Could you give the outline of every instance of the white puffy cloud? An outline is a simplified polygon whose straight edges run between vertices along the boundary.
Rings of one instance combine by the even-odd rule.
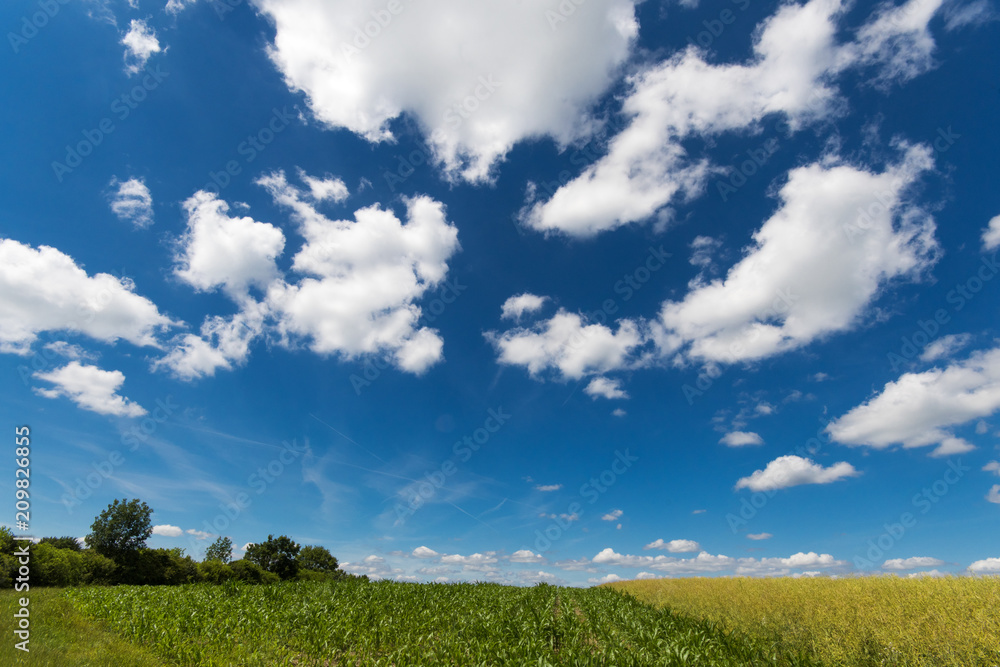
[[[504,319],[518,319],[525,313],[530,313],[535,312],[542,308],[549,298],[528,293],[524,293],[508,298],[502,305],[502,312],[501,317]]]
[[[125,71],[131,75],[137,73],[143,69],[150,56],[162,50],[154,31],[143,20],[131,19],[129,31],[122,37],[121,43],[126,49],[124,57],[126,67]]]
[[[265,288],[280,275],[274,261],[284,250],[285,238],[281,230],[271,224],[256,221],[249,217],[230,218],[228,204],[210,192],[199,191],[182,204],[187,216],[187,228],[179,243],[174,274],[198,290],[209,291],[220,287],[236,298],[244,296],[250,286]]]
[[[856,43],[846,48],[852,49],[860,64],[875,64],[880,70],[877,80],[882,84],[906,81],[926,72],[933,67],[934,40],[928,29],[928,24],[945,0],[910,0],[899,6],[883,5],[872,19],[859,30]]]
[[[589,578],[588,583],[595,585],[620,581],[624,580],[618,575],[613,573],[611,573],[599,578]]]
[[[1000,504],[1000,484],[992,486],[985,497],[988,502],[996,504]]]
[[[615,509],[610,512],[605,514],[601,516],[601,520],[608,521],[615,521],[623,515],[623,511],[620,509]]]
[[[214,534],[209,532],[195,529],[188,529],[184,532],[192,536],[198,540],[204,540],[214,536]]]
[[[535,488],[536,490],[544,492],[551,492],[559,490],[562,488],[562,484],[552,484],[550,485],[536,485]]]
[[[1000,476],[1000,461],[989,461],[982,469],[983,471],[992,472],[999,476]]]
[[[489,569],[496,569],[488,567],[497,564],[499,560],[493,551],[485,553],[476,553],[466,556],[455,554],[444,555],[440,557],[440,563],[450,565],[462,565],[464,570],[475,571],[480,570],[484,568]]]
[[[665,550],[672,553],[680,553],[700,551],[701,547],[698,542],[692,540],[680,539],[671,540],[667,542],[661,538],[644,546],[643,549],[647,550],[650,549]]]
[[[719,442],[730,447],[737,447],[753,445],[762,445],[764,442],[762,437],[758,434],[753,432],[734,431],[725,434]]]
[[[1000,558],[988,558],[973,562],[968,568],[971,572],[979,574],[996,574],[1000,573]]]
[[[971,444],[953,435],[949,428],[991,415],[1000,408],[1000,348],[976,352],[964,360],[951,363],[945,368],[935,368],[919,373],[906,373],[897,380],[887,383],[880,393],[829,424],[827,430],[835,441],[852,446],[867,446],[883,450],[897,443],[909,448],[937,445],[932,455],[943,456],[965,452],[974,448]]]
[[[529,550],[518,550],[511,555],[508,560],[513,563],[542,563],[546,560],[542,555],[533,553]]]
[[[753,534],[747,534],[747,538],[751,540],[757,541],[766,540],[772,538],[773,536],[772,534],[765,532],[761,533]]]
[[[736,490],[747,488],[755,492],[780,489],[807,484],[825,484],[861,474],[848,462],[840,462],[825,468],[809,459],[793,455],[786,455],[777,458],[769,463],[765,469],[756,471],[749,476],[739,479],[735,486]]]
[[[312,199],[317,202],[329,201],[336,202],[343,202],[349,195],[349,191],[346,185],[341,179],[328,175],[323,178],[318,178],[310,176],[301,169],[298,169],[297,172],[300,179],[306,184],[309,189],[309,193]]]
[[[973,338],[970,334],[952,334],[936,339],[926,346],[919,358],[924,361],[934,361],[942,358],[951,357],[955,352],[969,344]]]
[[[842,9],[840,0],[813,0],[805,5],[785,4],[758,28],[752,59],[746,64],[711,65],[694,45],[627,79],[629,91],[621,111],[630,119],[628,126],[611,140],[607,154],[543,203],[533,203],[522,216],[527,225],[539,231],[557,231],[576,236],[587,236],[650,217],[678,195],[696,195],[710,171],[705,163],[688,159],[679,140],[694,135],[706,135],[756,125],[765,115],[778,112],[786,114],[793,125],[825,113],[834,95],[823,79],[841,67],[835,46],[836,20]]]
[[[580,315],[560,309],[552,318],[535,324],[532,328],[519,327],[499,334],[490,331],[487,336],[499,352],[498,361],[502,364],[523,366],[534,376],[548,369],[556,369],[562,378],[579,379],[586,375],[603,373],[608,371],[631,367],[637,363],[633,357],[644,343],[644,338],[637,323],[629,319],[619,320],[617,332],[602,324],[586,324]]]
[[[243,363],[248,358],[252,342],[263,333],[267,314],[266,306],[247,298],[239,312],[229,317],[217,316],[208,316],[200,328],[200,335],[184,334],[176,339],[168,354],[152,363],[154,369],[162,367],[169,369],[175,377],[185,380],[192,380],[212,375],[219,369],[229,370]]]
[[[446,278],[448,258],[459,249],[456,228],[445,219],[444,205],[423,195],[407,200],[407,221],[402,223],[393,213],[375,205],[355,211],[355,221],[328,219],[302,198],[300,191],[287,183],[283,173],[277,171],[259,180],[279,204],[289,208],[307,242],[293,258],[293,269],[306,277],[296,283],[272,282],[266,300],[277,321],[276,328],[285,344],[301,338],[312,351],[321,354],[338,353],[349,358],[365,354],[390,353],[398,368],[419,374],[441,359],[443,342],[435,330],[417,326],[422,311],[415,302]]]
[[[65,330],[77,332],[108,343],[121,339],[140,346],[157,346],[156,333],[177,324],[160,313],[151,301],[134,293],[134,284],[131,280],[101,273],[90,276],[67,255],[52,247],[42,246],[36,249],[10,239],[0,239],[0,352],[26,354],[40,332]]]
[[[67,397],[81,408],[100,414],[124,417],[138,417],[147,414],[146,409],[117,393],[126,378],[121,371],[106,371],[92,365],[83,365],[77,361],[72,361],[64,367],[45,372],[40,371],[33,374],[34,378],[54,384],[55,388],[49,389],[35,388],[36,393],[47,398]]]
[[[690,358],[718,362],[756,360],[805,345],[819,337],[851,328],[890,279],[918,277],[937,259],[933,220],[928,214],[907,204],[903,194],[932,163],[929,147],[908,147],[900,161],[880,174],[828,161],[793,169],[779,193],[783,205],[753,235],[753,242],[726,277],[697,285],[680,301],[663,303],[657,342],[665,352],[680,350]]]
[[[1000,247],[1000,214],[990,220],[986,229],[983,230],[982,237],[983,251],[990,251]]]
[[[179,527],[167,524],[162,525],[157,525],[152,527],[152,534],[169,537],[179,537],[185,532]]]
[[[631,0],[592,0],[576,6],[569,20],[555,22],[550,2],[470,4],[464,0],[387,3],[383,0],[253,0],[257,7],[274,23],[275,39],[268,52],[290,89],[304,92],[315,116],[330,127],[344,127],[373,141],[391,140],[390,120],[408,113],[429,138],[429,145],[445,171],[474,181],[487,178],[491,167],[520,139],[548,135],[565,144],[587,127],[582,113],[612,83],[616,69],[625,60],[638,29]]]
[[[880,11],[859,29],[855,41],[839,44],[836,37],[846,4],[840,0],[813,0],[805,4],[785,3],[756,29],[752,56],[746,63],[713,65],[706,61],[707,54],[693,45],[660,63],[649,66],[627,80],[628,92],[621,110],[628,120],[627,127],[610,141],[607,154],[543,202],[531,201],[538,189],[529,189],[529,199],[521,218],[532,229],[584,237],[649,218],[676,199],[696,197],[713,169],[706,161],[689,157],[681,143],[692,136],[710,137],[726,131],[757,128],[765,115],[782,114],[792,130],[843,108],[832,79],[850,67],[874,65],[880,69],[879,80],[884,83],[908,79],[930,68],[934,43],[926,27],[942,0],[912,0],[903,7]],[[706,258],[696,254],[695,263]]]
[[[595,399],[599,397],[603,397],[609,399],[626,399],[630,397],[621,387],[620,380],[601,377],[595,377],[587,386],[584,390],[585,393]]]
[[[911,557],[909,558],[901,558],[886,560],[882,565],[882,570],[907,570],[928,567],[936,567],[946,564],[942,560],[930,557]]]
[[[152,196],[143,179],[134,177],[124,181],[114,178],[110,181],[109,186],[116,189],[110,198],[110,206],[114,214],[121,220],[132,223],[138,229],[146,228],[153,225]]]
[[[411,552],[411,556],[418,558],[431,558],[439,556],[438,552],[435,551],[425,546],[420,546],[416,548]]]

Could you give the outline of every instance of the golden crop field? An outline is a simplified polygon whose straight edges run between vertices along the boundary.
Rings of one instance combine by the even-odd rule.
[[[774,642],[780,652],[801,653],[831,666],[1000,667],[1000,577],[903,578],[891,576],[843,578],[685,578],[616,582],[605,586],[626,592],[652,605],[721,624],[724,628]]]

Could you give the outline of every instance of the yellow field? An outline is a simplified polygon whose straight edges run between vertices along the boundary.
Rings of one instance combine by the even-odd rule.
[[[606,586],[628,592],[646,603],[722,624],[725,628],[771,640],[785,649],[819,659],[826,665],[847,665],[1000,667],[1000,577],[899,578],[894,576],[839,578],[698,578],[646,580],[611,583]]]

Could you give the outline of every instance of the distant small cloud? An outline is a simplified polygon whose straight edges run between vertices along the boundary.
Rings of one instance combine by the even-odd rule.
[[[662,539],[658,539],[642,547],[646,550],[652,549],[665,550],[672,553],[681,553],[698,551],[702,548],[699,543],[693,540],[679,539],[672,540],[668,542]]]
[[[809,459],[793,455],[780,456],[768,464],[765,469],[755,471],[752,475],[739,479],[735,486],[735,491],[746,487],[752,491],[762,491],[782,489],[805,484],[825,484],[862,474],[847,462],[840,462],[825,468]]]
[[[420,546],[416,548],[411,552],[411,556],[418,558],[429,558],[438,557],[439,553],[427,547],[423,546]]]
[[[702,509],[697,509],[692,511],[692,514],[701,514],[706,512],[708,510]]]
[[[111,179],[109,186],[118,189],[110,196],[110,206],[114,214],[122,221],[130,222],[137,229],[147,228],[153,224],[152,198],[150,192],[143,179],[133,177],[121,182],[116,178]]]
[[[626,399],[630,397],[625,391],[621,389],[619,380],[602,377],[595,377],[587,386],[584,391],[588,395],[595,399],[599,397],[603,397],[609,399]]]
[[[542,492],[551,492],[556,491],[561,489],[563,485],[561,484],[552,484],[550,485],[536,485],[535,489]]]
[[[157,525],[152,527],[152,534],[167,537],[180,537],[184,532],[180,527],[167,524]]]
[[[615,521],[623,515],[623,511],[620,509],[616,509],[602,516],[601,519],[605,521]]]
[[[720,443],[730,447],[734,447],[762,445],[764,442],[763,438],[758,434],[753,432],[734,431],[726,434],[720,439]]]
[[[766,532],[761,532],[763,533],[749,534],[747,536],[748,539],[757,541],[771,539],[773,535]]]
[[[920,357],[922,361],[933,361],[938,359],[951,357],[955,352],[969,344],[973,338],[970,334],[954,334],[945,336],[933,341],[925,347]]]
[[[624,417],[627,413],[624,409],[620,408],[617,408],[611,412],[612,415],[618,417]]]
[[[154,31],[143,20],[133,19],[130,23],[130,30],[122,37],[121,44],[126,47],[125,58],[125,71],[130,75],[135,74],[143,69],[151,55],[162,50]]]
[[[937,567],[945,564],[945,562],[939,559],[930,557],[912,557],[908,558],[901,558],[886,560],[882,566],[882,570],[905,570],[929,567]]]
[[[501,317],[504,319],[519,319],[523,314],[534,312],[542,308],[548,298],[528,293],[522,293],[522,294],[510,297],[503,303]]]

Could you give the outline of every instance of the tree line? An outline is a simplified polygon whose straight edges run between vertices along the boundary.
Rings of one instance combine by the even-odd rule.
[[[149,548],[145,542],[152,536],[151,507],[137,499],[115,499],[94,521],[82,546],[75,537],[46,537],[29,545],[29,586],[115,585],[176,585],[201,582],[220,584],[229,581],[268,583],[296,579],[333,581],[350,578],[364,579],[341,570],[337,559],[324,547],[311,545],[301,546],[285,535],[275,537],[271,535],[263,542],[249,544],[242,559],[232,560],[233,543],[229,537],[220,536],[207,549],[204,559],[199,562],[186,555],[183,548]],[[20,564],[14,554],[15,542],[12,530],[0,526],[0,588],[13,588]]]

